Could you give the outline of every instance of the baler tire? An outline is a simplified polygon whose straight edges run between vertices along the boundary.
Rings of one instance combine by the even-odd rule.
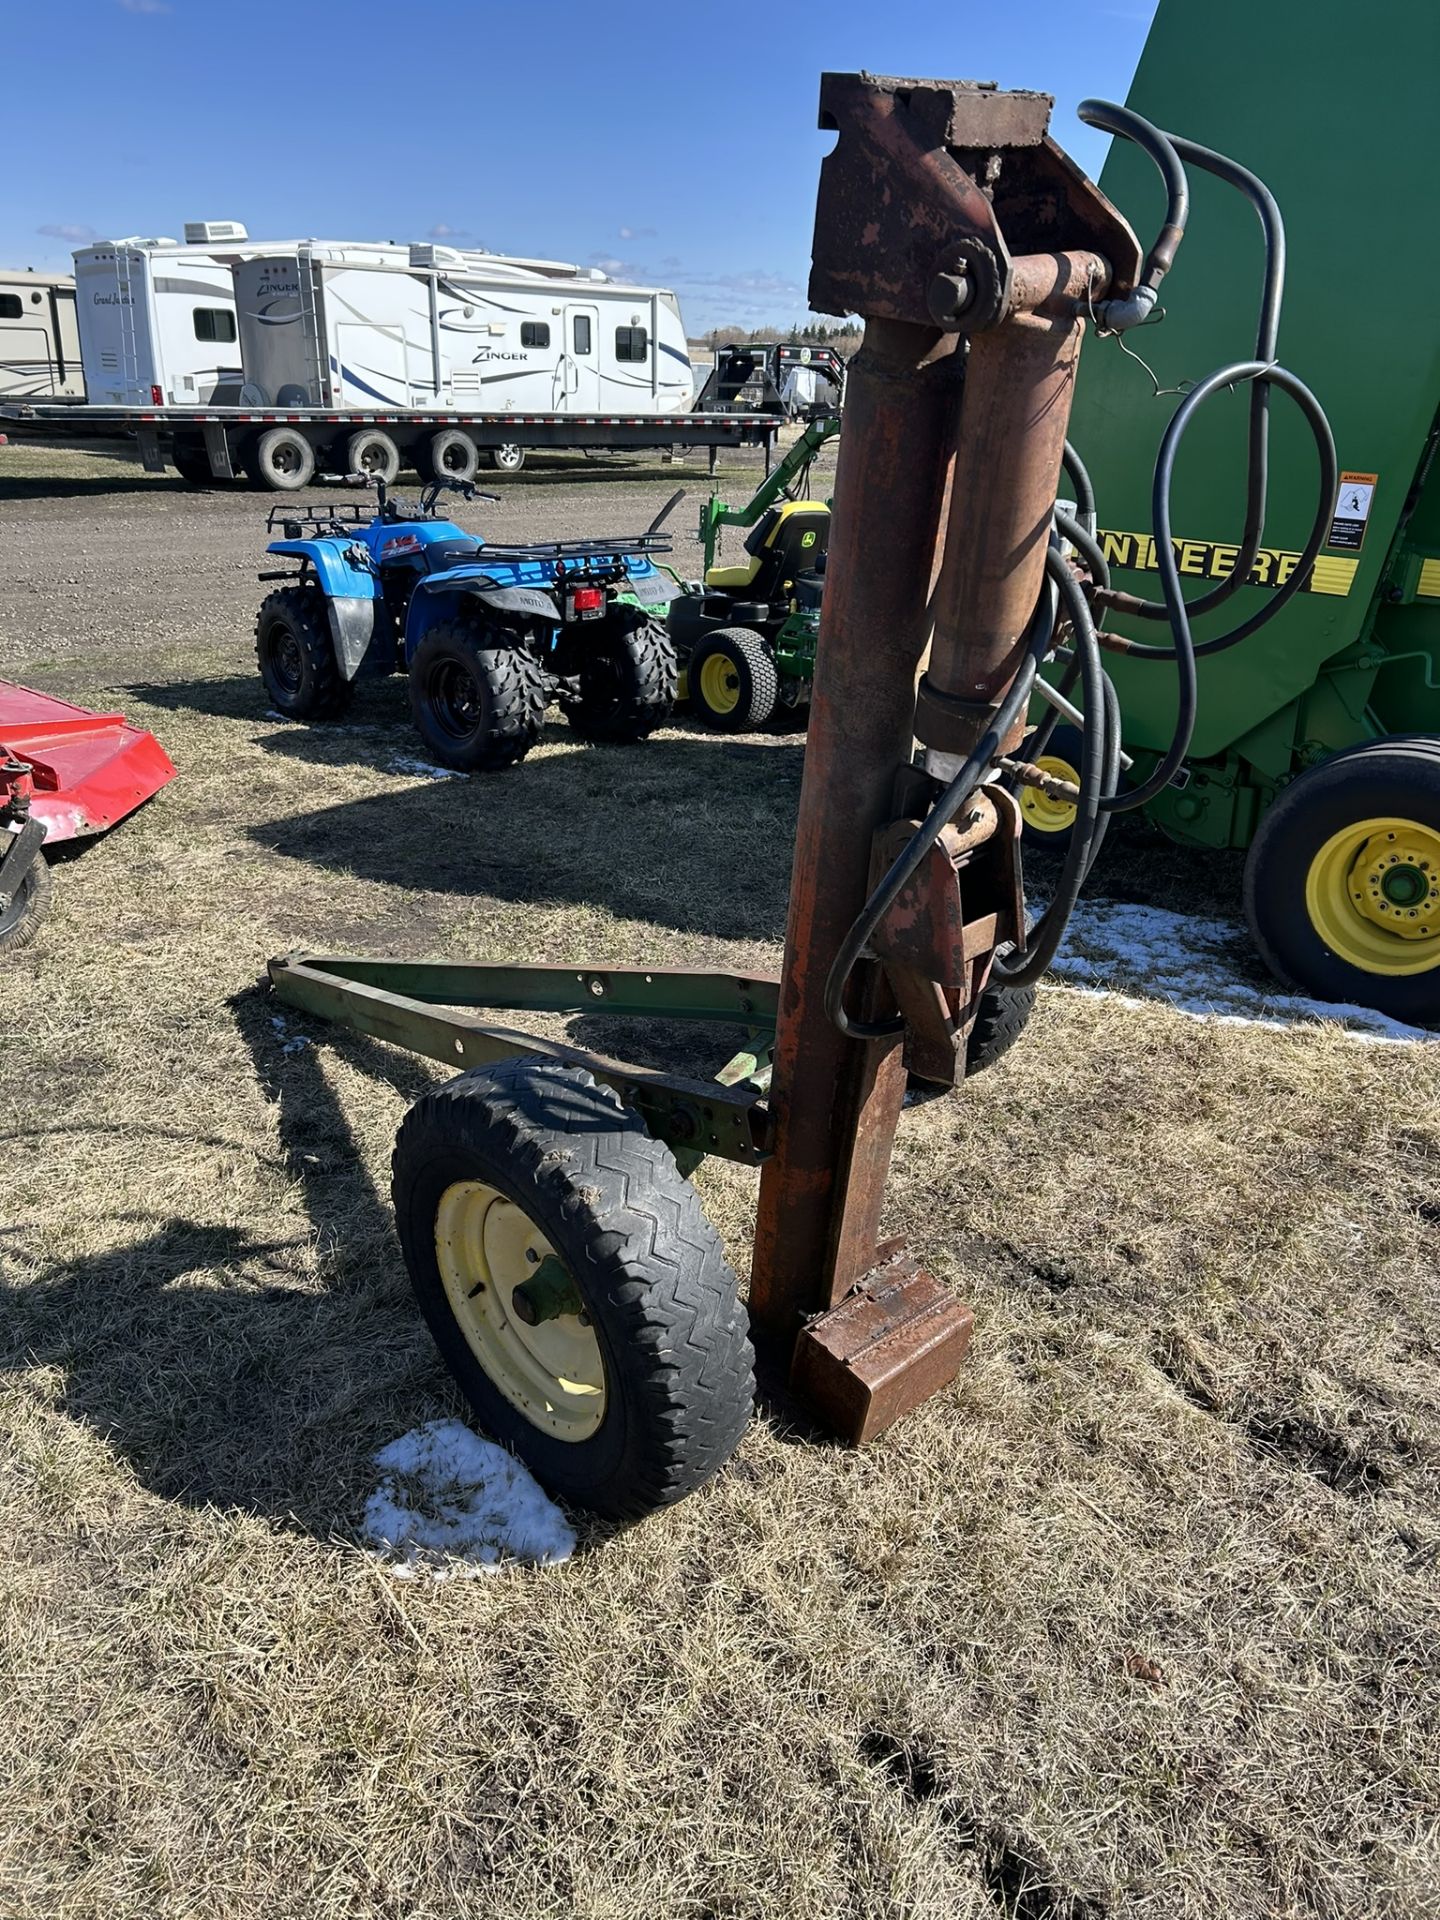
[[[462,1074],[416,1101],[399,1129],[392,1162],[392,1188],[399,1239],[417,1301],[449,1369],[481,1424],[517,1454],[550,1492],[613,1521],[630,1522],[671,1504],[709,1479],[733,1453],[748,1423],[755,1388],[747,1318],[718,1237],[668,1147],[650,1137],[639,1117],[583,1071],[524,1056]],[[556,1258],[580,1305],[546,1317],[577,1322],[560,1333],[570,1367],[557,1373],[535,1326],[514,1310],[515,1273],[534,1276],[541,1248]]]
[[[260,436],[249,464],[252,475],[259,484],[274,491],[299,491],[315,477],[315,450],[303,436],[292,428],[282,427],[269,430]]]
[[[1074,805],[1051,799],[1037,788],[1023,786],[1018,789],[1024,846],[1062,859],[1070,844],[1074,819],[1078,810]],[[1054,729],[1037,763],[1046,771],[1062,778],[1072,778],[1078,783],[1083,755],[1083,737],[1078,727],[1063,722]]]
[[[36,856],[13,899],[0,912],[0,955],[10,954],[30,945],[36,937],[41,923],[49,911],[53,892],[53,875],[41,851]]]
[[[588,638],[579,673],[580,697],[563,703],[567,721],[577,734],[594,742],[635,743],[647,737],[674,714],[679,667],[673,643],[662,624],[646,618],[627,618],[623,609],[609,616],[603,627]]]
[[[421,638],[408,667],[413,722],[430,752],[443,766],[465,773],[498,770],[519,763],[541,736],[548,693],[546,676],[520,636],[455,619],[435,623]],[[467,696],[458,683],[468,678],[472,694]]]
[[[763,636],[747,627],[714,629],[692,650],[687,667],[689,705],[708,727],[723,732],[758,731],[772,716],[778,699],[779,679],[773,651]],[[733,679],[734,704],[727,708],[705,692],[707,667],[729,668],[728,678]]]
[[[967,1041],[964,1076],[968,1079],[992,1067],[1015,1045],[1033,1013],[1038,991],[1035,986],[1012,988],[990,985],[982,992],[974,1024]]]
[[[289,720],[320,721],[338,718],[350,706],[354,686],[341,675],[335,652],[324,595],[319,588],[311,585],[278,589],[265,598],[256,621],[256,652],[260,675],[275,709]]]
[[[1269,970],[1289,989],[1325,1000],[1368,1007],[1410,1025],[1440,1024],[1440,930],[1421,940],[1389,932],[1355,897],[1372,890],[1359,884],[1366,858],[1376,870],[1381,833],[1388,831],[1399,847],[1417,841],[1416,877],[1428,870],[1431,890],[1416,908],[1434,926],[1440,926],[1440,741],[1433,736],[1397,736],[1361,743],[1305,770],[1285,786],[1263,816],[1247,856],[1243,884],[1244,909],[1255,946]]]

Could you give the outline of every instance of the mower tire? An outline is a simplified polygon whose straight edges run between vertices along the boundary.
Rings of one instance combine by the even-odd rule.
[[[1440,1024],[1440,738],[1414,735],[1369,741],[1308,768],[1284,787],[1262,818],[1247,857],[1243,885],[1244,907],[1255,944],[1266,965],[1287,987],[1322,999],[1372,1008],[1404,1023]]]
[[[260,485],[274,491],[297,491],[308,485],[315,473],[315,451],[304,436],[292,428],[284,427],[270,430],[260,436],[248,464],[252,478]]]
[[[637,1115],[583,1071],[523,1056],[462,1074],[416,1102],[400,1127],[392,1163],[395,1222],[412,1286],[441,1354],[483,1427],[516,1452],[543,1485],[571,1504],[626,1523],[673,1503],[711,1477],[732,1454],[748,1423],[753,1397],[753,1358],[744,1310],[718,1237],[668,1147],[652,1138]]]
[[[416,647],[408,672],[413,721],[431,755],[442,765],[464,773],[497,770],[520,762],[541,735],[547,698],[546,677],[521,637],[497,628],[482,627],[465,620],[447,620],[430,627]]]
[[[317,587],[307,586],[282,588],[265,597],[256,622],[256,653],[261,678],[275,709],[290,720],[321,720],[337,718],[350,704],[354,687],[341,675],[335,652],[324,595]]]
[[[981,995],[975,1021],[967,1041],[964,1076],[968,1079],[992,1066],[1013,1047],[1028,1023],[1035,1006],[1037,991],[1035,986],[1013,988],[991,985]]]
[[[778,674],[772,650],[763,636],[747,628],[737,627],[712,631],[691,652],[687,672],[688,698],[692,709],[707,726],[723,732],[757,731],[772,717],[778,697]]]
[[[40,925],[49,910],[53,887],[52,871],[41,852],[36,856],[12,899],[0,909],[0,956],[20,950],[34,941]]]
[[[662,625],[623,607],[589,636],[579,673],[579,697],[563,703],[567,719],[574,732],[592,741],[622,743],[641,741],[672,716],[679,672],[674,645]]]

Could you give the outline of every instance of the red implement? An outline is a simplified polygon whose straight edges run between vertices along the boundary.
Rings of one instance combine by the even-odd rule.
[[[127,723],[121,714],[97,714],[60,699],[7,682],[0,682],[0,759],[25,763],[32,781],[31,816],[46,827],[46,844],[100,834],[124,818],[175,777],[176,769],[152,733]]]

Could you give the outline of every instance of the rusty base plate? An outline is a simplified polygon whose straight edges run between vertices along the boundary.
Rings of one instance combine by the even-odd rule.
[[[974,1313],[902,1252],[870,1272],[838,1305],[807,1323],[796,1341],[790,1375],[792,1387],[821,1421],[849,1444],[858,1445],[870,1440],[954,1379],[969,1347]]]

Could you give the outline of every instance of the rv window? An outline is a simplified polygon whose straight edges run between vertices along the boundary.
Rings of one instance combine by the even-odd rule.
[[[195,308],[194,313],[194,332],[197,340],[232,344],[237,338],[236,320],[233,313],[226,309]]]
[[[0,319],[6,320],[19,319],[22,315],[22,303],[19,295],[7,294],[0,294]]]
[[[550,343],[550,331],[548,323],[536,322],[522,322],[520,333],[522,347],[547,348]]]
[[[578,314],[573,321],[574,350],[576,354],[589,355],[592,351],[592,330],[590,317]]]
[[[616,359],[622,362],[642,362],[648,359],[649,347],[647,330],[643,327],[617,327],[616,332]]]

